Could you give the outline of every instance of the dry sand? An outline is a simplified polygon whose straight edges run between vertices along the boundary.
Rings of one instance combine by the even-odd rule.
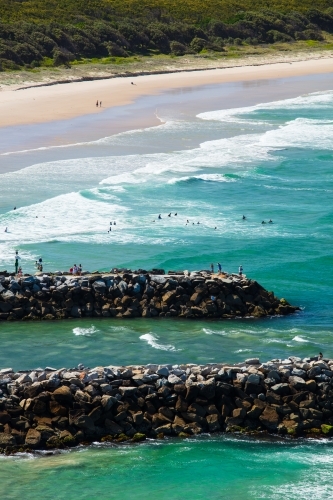
[[[232,82],[268,79],[272,79],[319,74],[332,73],[333,67],[332,57],[324,57],[319,59],[309,59],[304,61],[271,63],[205,70],[141,76],[60,84],[20,89],[2,87],[0,94],[0,127],[12,126],[21,124],[38,123],[67,119],[92,113],[99,113],[106,108],[129,104],[139,97],[146,95],[155,95],[167,90],[180,88]],[[102,101],[102,107],[96,107],[96,100]]]

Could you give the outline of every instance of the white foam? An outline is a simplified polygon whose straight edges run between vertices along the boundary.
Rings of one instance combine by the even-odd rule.
[[[158,342],[158,338],[151,334],[144,334],[139,337],[140,339],[145,341],[152,347],[159,350],[168,351],[178,351],[181,349],[176,349],[175,346],[171,345],[172,344],[167,345],[159,343]]]
[[[326,91],[308,94],[294,98],[275,101],[267,103],[261,103],[254,106],[211,111],[198,114],[197,117],[204,120],[229,121],[237,122],[241,121],[253,123],[251,119],[256,117],[256,115],[253,117],[241,118],[244,114],[249,115],[257,112],[266,110],[271,112],[275,110],[296,110],[300,111],[305,109],[316,110],[325,109],[329,106],[333,106],[333,91]]]
[[[85,328],[77,327],[73,329],[73,331],[74,335],[79,336],[90,336],[98,332],[100,330],[96,329],[93,325],[89,328]]]
[[[297,335],[291,340],[298,342],[305,343],[307,343],[310,342],[299,335]]]

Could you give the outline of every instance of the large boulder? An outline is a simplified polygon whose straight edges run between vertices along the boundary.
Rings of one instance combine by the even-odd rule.
[[[260,415],[259,419],[264,426],[269,430],[274,431],[276,431],[278,426],[279,420],[279,416],[275,408],[271,407],[272,406],[267,406],[264,410],[262,414]]]
[[[30,428],[27,433],[25,440],[25,444],[30,447],[35,448],[37,448],[39,445],[41,441],[41,433],[35,429],[31,428]]]

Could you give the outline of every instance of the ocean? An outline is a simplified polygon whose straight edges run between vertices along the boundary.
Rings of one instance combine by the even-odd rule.
[[[241,264],[246,275],[302,309],[291,317],[218,321],[81,319],[62,322],[24,323],[1,323],[0,366],[21,369],[51,366],[55,368],[115,364],[237,362],[256,355],[262,360],[319,354],[332,358],[332,295],[333,91],[333,83],[325,77],[309,80],[307,93],[297,90],[297,79],[282,80],[267,89],[263,83],[224,85],[179,91],[142,100],[133,106],[149,108],[160,124],[107,136],[101,123],[93,122],[90,141],[86,127],[83,142],[78,124],[86,126],[89,117],[69,123],[42,126],[29,127],[39,133],[39,140],[29,140],[29,130],[21,126],[17,136],[5,130],[0,147],[0,165],[21,169],[0,174],[0,269],[13,270],[15,249],[19,250],[23,272],[35,272],[34,262],[41,256],[45,270],[68,270],[75,263],[90,271],[108,271],[113,268],[187,270],[208,269],[220,262],[224,271],[236,272]],[[326,498],[333,494],[332,442],[328,440],[286,440],[279,438],[260,440],[234,436],[206,436],[193,439],[152,441],[137,445],[95,445],[53,455],[0,457],[0,490],[3,498],[85,499],[98,498],[144,499],[149,495],[165,498],[262,499]],[[102,112],[103,124],[120,116],[121,110]],[[11,137],[26,137],[16,143]]]

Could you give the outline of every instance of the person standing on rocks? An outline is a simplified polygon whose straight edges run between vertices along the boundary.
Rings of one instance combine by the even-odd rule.
[[[239,267],[239,276],[242,276],[243,272],[243,268],[241,264]]]
[[[217,263],[218,268],[218,272],[220,275],[222,271],[222,267],[220,263]]]
[[[214,265],[212,262],[210,268],[211,266],[211,273],[214,273]]]
[[[16,275],[18,273],[19,261],[21,259],[19,255],[18,256],[18,252],[16,249],[15,256],[15,271]]]

